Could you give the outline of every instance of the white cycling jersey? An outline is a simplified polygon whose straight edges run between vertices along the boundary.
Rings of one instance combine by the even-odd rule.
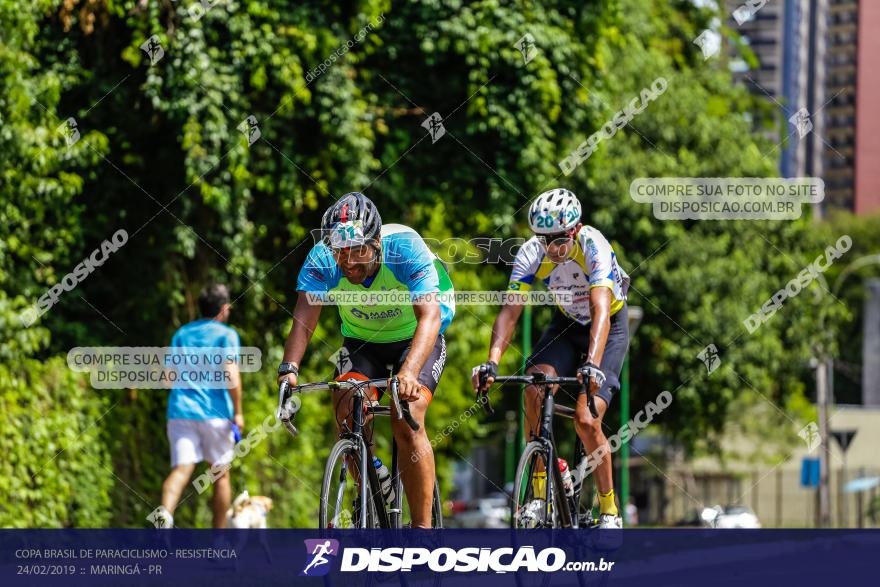
[[[528,291],[533,286],[536,279],[542,281],[551,292],[571,292],[569,303],[558,304],[559,309],[568,317],[582,324],[590,323],[590,289],[597,287],[608,287],[612,293],[611,315],[619,311],[625,303],[630,280],[628,276],[619,265],[611,245],[598,230],[590,226],[583,226],[576,236],[576,243],[565,261],[556,265],[546,256],[543,244],[535,237],[528,240],[520,249],[516,255],[508,289],[518,291]]]

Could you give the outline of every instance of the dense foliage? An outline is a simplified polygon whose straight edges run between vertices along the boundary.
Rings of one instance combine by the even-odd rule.
[[[808,219],[792,222],[663,222],[628,197],[631,180],[651,176],[773,176],[772,143],[765,136],[775,116],[731,80],[723,58],[705,61],[693,41],[715,15],[688,2],[617,0],[516,2],[443,0],[416,1],[160,0],[43,0],[25,3],[0,0],[0,227],[0,393],[6,458],[0,481],[0,525],[145,525],[167,469],[163,392],[140,390],[98,392],[66,369],[62,358],[74,345],[165,345],[175,329],[196,316],[195,295],[208,280],[225,281],[235,294],[232,322],[246,345],[262,348],[264,370],[244,378],[246,424],[256,426],[273,411],[273,372],[291,321],[296,273],[312,242],[308,234],[334,197],[358,189],[378,202],[384,221],[408,223],[428,238],[525,236],[524,207],[534,194],[561,183],[581,196],[587,221],[608,235],[633,279],[631,301],[646,313],[632,347],[634,406],[674,389],[676,407],[661,416],[662,430],[693,452],[712,448],[725,426],[756,427],[749,410],[761,410],[762,430],[780,444],[797,440],[795,422],[805,413],[810,351],[826,301],[802,294],[752,336],[741,322],[837,237],[815,231]],[[309,398],[298,418],[303,434],[297,441],[278,431],[235,466],[233,487],[275,497],[274,525],[314,525],[318,479],[334,433],[329,408],[318,398]],[[449,333],[449,364],[428,422],[432,438],[471,406],[470,367],[484,359],[496,308],[461,305]],[[28,329],[16,317],[120,227],[128,231],[129,243]],[[668,80],[668,90],[567,178],[557,163],[659,75]],[[464,459],[475,442],[502,444],[503,410],[496,422],[476,413],[438,444],[440,477],[449,480],[451,460]],[[327,357],[339,347],[338,318],[326,310],[310,349],[302,377],[317,380],[333,373]],[[460,290],[503,288],[509,266],[451,263],[451,277]],[[208,523],[208,500],[191,496],[177,514],[181,525]],[[722,367],[710,376],[696,355],[709,343],[721,350]],[[434,144],[420,123],[437,111],[447,134]],[[69,146],[57,128],[73,117],[80,137]],[[528,62],[515,43],[529,32],[537,50]],[[239,126],[253,116],[261,135],[251,145]],[[517,342],[501,369],[514,372],[523,360]],[[387,452],[387,431],[380,426],[376,441]],[[537,327],[549,316],[544,308],[534,313]]]

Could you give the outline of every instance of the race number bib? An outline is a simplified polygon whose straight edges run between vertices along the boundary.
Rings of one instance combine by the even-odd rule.
[[[366,241],[363,232],[363,222],[360,220],[351,221],[338,223],[331,231],[330,238],[330,243],[333,248],[345,248],[363,245]]]

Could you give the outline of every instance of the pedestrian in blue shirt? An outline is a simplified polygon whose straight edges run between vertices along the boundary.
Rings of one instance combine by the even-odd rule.
[[[167,432],[170,445],[172,471],[163,484],[162,505],[159,509],[159,526],[173,527],[173,514],[183,491],[198,464],[203,461],[209,464],[214,487],[213,502],[213,528],[226,527],[226,516],[231,500],[231,488],[228,469],[233,458],[236,436],[240,437],[244,427],[242,409],[240,376],[237,363],[224,361],[222,368],[223,382],[211,385],[190,374],[187,384],[171,389],[167,412]],[[172,349],[182,349],[180,355],[191,354],[194,348],[210,349],[204,353],[237,358],[240,350],[240,340],[237,332],[227,325],[231,308],[229,292],[225,285],[213,284],[202,290],[198,302],[202,318],[182,326],[173,336],[171,344]],[[217,375],[202,369],[177,369],[178,377],[183,377],[184,371]]]

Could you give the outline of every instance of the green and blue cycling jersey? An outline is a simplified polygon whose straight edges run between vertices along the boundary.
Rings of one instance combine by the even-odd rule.
[[[308,255],[298,277],[297,290],[305,292],[321,300],[332,299],[334,292],[376,293],[378,298],[385,292],[409,292],[399,295],[407,301],[375,302],[337,304],[342,323],[342,336],[371,342],[386,343],[412,339],[418,323],[411,302],[418,297],[433,293],[440,293],[441,324],[440,333],[444,332],[452,320],[455,310],[453,285],[442,263],[429,249],[421,237],[411,228],[397,224],[385,224],[381,228],[382,262],[377,273],[362,284],[353,284],[345,277],[335,261],[329,247],[322,243],[316,244]]]

